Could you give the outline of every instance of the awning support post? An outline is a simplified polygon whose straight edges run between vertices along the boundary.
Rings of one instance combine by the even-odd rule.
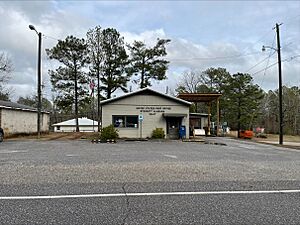
[[[219,96],[217,99],[217,126],[216,135],[219,136],[219,131],[220,119],[219,104]]]
[[[211,102],[209,102],[208,105],[208,129],[207,134],[210,135],[212,134],[210,134],[210,130],[211,116]]]

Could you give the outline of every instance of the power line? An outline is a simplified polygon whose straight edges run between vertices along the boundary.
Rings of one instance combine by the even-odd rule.
[[[172,59],[168,59],[168,60],[173,61],[183,61],[200,60],[216,60],[225,59],[238,58],[247,56],[252,55],[259,54],[260,52],[245,53],[247,49],[248,49],[252,46],[253,46],[262,40],[268,35],[272,32],[272,29],[271,29],[266,32],[256,41],[252,44],[246,47],[242,50],[241,51],[242,53],[237,55],[225,56],[208,57],[204,57],[188,58],[181,58],[175,59],[177,58]]]
[[[274,52],[270,54],[270,55],[259,62],[247,70],[246,73],[247,73],[251,70],[265,61],[269,59],[271,59],[269,58],[277,52],[275,50]]]
[[[269,66],[268,66],[265,68],[254,73],[252,73],[252,76],[257,74],[270,68],[278,64],[278,62],[274,63]],[[283,63],[285,60],[282,60]]]
[[[274,47],[276,34],[275,33],[272,44],[272,48],[270,50],[269,58],[268,59],[264,72],[262,79],[262,85],[264,83],[264,79],[266,74],[266,69],[267,71],[266,67],[268,67],[270,58],[271,56],[272,55],[275,53],[275,52],[274,50],[273,54],[271,54],[271,52],[272,49]]]
[[[173,59],[169,59],[167,60],[178,61],[182,61],[199,60],[218,60],[223,59],[238,58],[246,56],[251,55],[259,54],[261,52],[251,52],[253,53],[248,53],[229,56],[223,56],[225,57],[220,56],[214,57],[203,57],[189,58]],[[271,29],[266,32],[256,41],[252,44],[244,48],[241,52],[245,52],[249,47],[253,46],[261,41],[274,30],[272,29]],[[300,15],[297,15],[297,16],[290,18],[288,18],[287,22],[288,22],[295,18],[300,17]],[[293,43],[288,43],[288,44],[284,46],[284,48],[292,44]],[[267,58],[262,61],[264,61],[270,57],[267,57]],[[249,71],[253,68],[251,68],[247,71]],[[276,35],[275,33],[275,35],[274,38]],[[274,54],[273,52],[272,55]],[[274,43],[274,40],[273,41]]]
[[[258,54],[261,52],[253,52],[249,53],[244,53],[235,55],[225,56],[208,57],[204,57],[186,58],[181,58],[175,59],[177,58],[172,59],[168,59],[168,60],[173,61],[182,61],[199,60],[219,60],[224,59],[239,58],[252,55]],[[43,37],[52,39],[58,41],[60,41],[60,39],[56,38],[55,37],[43,34]],[[253,44],[251,46],[255,45],[257,42],[261,41],[264,37],[270,33],[270,31],[268,31],[259,39]],[[248,46],[246,47],[246,48],[241,51],[242,52],[246,52],[244,51],[250,47]]]
[[[245,47],[241,52],[245,52],[250,46],[253,46],[265,38],[268,34],[272,32],[271,28],[270,30],[269,30],[262,35],[258,40],[249,46]]]
[[[43,37],[49,38],[57,41],[61,41],[60,40],[54,37],[43,34]]]
[[[300,15],[300,14],[298,15],[297,15],[293,17],[287,18],[287,21],[286,19],[285,24],[289,24],[291,20],[292,21],[293,19],[293,23],[294,22],[300,19]],[[297,17],[298,19],[296,19]],[[299,17],[299,18],[298,18],[298,17]]]
[[[300,53],[299,55],[297,55],[287,58],[286,61],[289,62],[296,58],[299,58],[300,57]]]
[[[265,68],[254,73],[252,73],[252,76],[257,74],[270,68],[278,64],[278,62],[277,62],[275,63],[274,63],[270,65]],[[300,53],[299,55],[297,55],[287,58],[281,61],[283,62],[287,62],[291,61],[296,58],[300,57]]]
[[[167,57],[167,60],[174,61],[182,61],[199,60],[217,60],[226,59],[239,58],[252,55],[260,54],[260,52],[251,52],[253,53],[241,54],[234,55],[228,56],[224,56],[208,57],[203,57],[187,58],[172,58],[174,59],[169,58],[169,60]]]

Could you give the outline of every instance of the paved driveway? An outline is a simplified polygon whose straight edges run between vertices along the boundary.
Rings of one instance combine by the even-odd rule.
[[[183,143],[178,141],[156,142],[122,142],[115,144],[95,144],[85,141],[49,141],[45,142],[31,141],[10,141],[2,143],[0,149],[0,224],[300,224],[300,151],[224,138],[209,140],[227,145],[221,145],[194,143]]]

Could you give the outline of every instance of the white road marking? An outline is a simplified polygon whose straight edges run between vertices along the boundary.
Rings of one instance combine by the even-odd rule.
[[[0,151],[0,155],[1,153],[4,154],[18,153],[25,153],[29,151],[23,150],[13,150],[11,151]]]
[[[163,155],[166,157],[170,158],[177,159],[177,156],[173,155]]]
[[[283,194],[296,193],[300,193],[300,190],[260,190],[262,191],[256,190],[258,191],[211,191],[189,192],[169,192],[147,193],[130,193],[100,194],[94,194],[72,195],[65,195],[43,196],[4,196],[0,197],[0,200],[24,200],[45,199],[55,199],[78,198],[95,198],[118,197],[134,197],[157,196],[173,196],[196,195],[214,195],[243,194]]]
[[[78,157],[80,155],[70,154],[65,155],[68,157]]]
[[[256,146],[244,145],[239,145],[240,148],[251,149],[256,149]]]

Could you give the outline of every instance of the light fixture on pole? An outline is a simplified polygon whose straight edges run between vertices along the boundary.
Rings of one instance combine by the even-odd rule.
[[[37,129],[38,139],[40,139],[41,131],[41,125],[40,127],[41,121],[41,48],[42,36],[41,32],[38,32],[33,25],[29,25],[29,29],[32,30],[34,30],[38,36],[38,63],[37,80],[37,89],[38,103],[37,107],[38,111],[37,122]]]
[[[275,48],[268,46],[262,46],[262,51],[265,51],[267,47],[276,51],[278,55],[278,63],[279,81],[279,144],[282,145],[283,143],[283,116],[282,97],[282,78],[281,59],[281,52],[280,41],[279,30],[279,26],[283,24],[277,24],[276,22],[276,26],[272,29],[276,29],[277,37],[277,48]]]

